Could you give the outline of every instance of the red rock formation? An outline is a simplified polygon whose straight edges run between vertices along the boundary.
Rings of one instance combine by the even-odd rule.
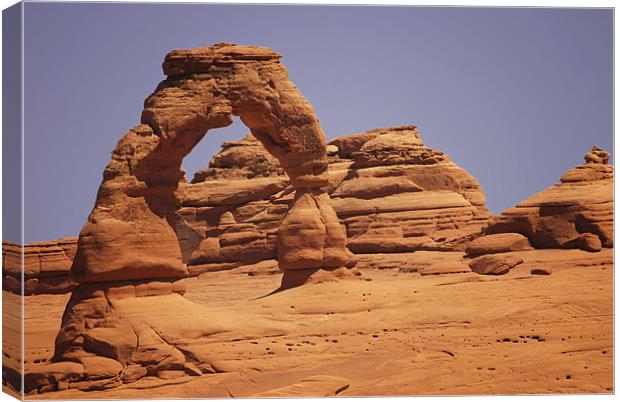
[[[339,147],[340,158],[350,158],[350,164],[344,163],[335,172],[337,186],[332,203],[336,211],[347,227],[348,247],[355,253],[399,252],[427,250],[463,250],[470,239],[486,224],[489,217],[483,192],[477,180],[464,170],[456,165],[442,152],[425,146],[416,128],[411,126],[383,129],[375,129],[358,136],[341,137],[331,143]]]
[[[206,48],[172,51],[166,57],[162,67],[167,77],[145,101],[141,124],[124,135],[118,143],[105,170],[94,208],[81,232],[71,271],[72,278],[80,284],[74,291],[63,316],[62,327],[56,339],[55,363],[73,361],[83,365],[82,373],[69,381],[97,381],[94,387],[113,386],[123,379],[173,370],[182,375],[190,361],[161,334],[157,334],[141,321],[121,316],[117,310],[128,298],[131,305],[141,305],[138,295],[158,297],[159,308],[166,309],[166,299],[175,301],[169,307],[177,318],[190,314],[191,304],[186,305],[170,295],[183,294],[182,278],[188,275],[177,237],[177,190],[183,175],[180,163],[209,130],[231,125],[233,115],[238,115],[269,153],[275,157],[288,177],[294,196],[290,209],[282,221],[276,237],[280,270],[336,268],[349,264],[352,255],[345,247],[346,240],[344,227],[340,224],[323,188],[328,184],[326,144],[319,122],[311,106],[288,79],[287,71],[279,61],[280,55],[266,48],[246,47],[223,43]],[[206,197],[207,202],[225,205],[249,198],[265,196],[273,188],[262,183],[241,194],[228,194],[223,197]],[[238,231],[221,240],[218,246],[200,248],[207,253],[226,253],[226,247],[248,240],[247,234]],[[43,370],[25,374],[31,391],[46,385],[54,374]],[[229,162],[223,154],[215,162],[225,167]],[[201,195],[192,202],[201,202],[205,197]],[[273,158],[265,158],[265,163],[273,162]]]
[[[532,249],[526,236],[516,233],[502,233],[500,234],[493,234],[480,237],[471,242],[467,248],[466,253],[471,256],[487,254],[491,254]]]
[[[517,256],[501,254],[487,254],[489,255],[484,255],[474,258],[469,264],[472,271],[479,274],[488,275],[502,275],[508,273],[513,268],[523,262],[523,259]]]
[[[586,162],[566,172],[561,178],[561,183],[554,185],[539,193],[532,196],[494,218],[485,230],[486,234],[515,232],[527,236],[531,244],[536,248],[580,248],[593,251],[600,249],[600,244],[605,247],[613,247],[613,167],[607,163],[609,156],[606,152],[594,146],[584,157]]]
[[[24,295],[47,293],[66,293],[76,285],[70,280],[69,273],[77,245],[77,238],[62,238],[57,240],[27,244],[23,247],[24,261],[23,271],[24,275]],[[18,244],[4,241],[2,250],[3,266],[3,289],[19,294],[21,293],[21,280],[22,266],[21,257],[22,253],[21,248]]]
[[[487,216],[483,193],[477,181],[439,152],[424,147],[415,128],[408,126],[376,130],[335,138],[328,147],[329,162],[327,191],[342,223],[347,226],[349,247],[361,256],[360,267],[388,267],[394,263],[386,253],[397,256],[404,252],[418,251],[414,260],[421,273],[460,272],[468,270],[459,253],[484,223]],[[277,259],[276,235],[293,199],[293,188],[279,163],[253,135],[249,134],[241,141],[223,143],[221,152],[213,156],[208,168],[198,171],[190,183],[182,182],[176,193],[180,206],[176,229],[184,260],[188,265],[190,276],[207,271],[224,270],[261,261]],[[358,167],[351,154],[356,153],[358,160],[369,159],[361,151],[369,149],[369,154],[378,155],[379,149],[400,157],[390,159],[394,165],[385,165],[387,157],[377,166]],[[446,264],[443,256],[432,254],[428,263],[422,250],[454,251],[454,260]],[[451,197],[457,200],[462,207],[454,209],[441,201]],[[426,157],[415,155],[432,155],[440,161],[420,163],[415,161]],[[377,146],[391,141],[390,150]],[[430,269],[431,261],[442,261]],[[421,236],[408,236],[417,230]],[[367,206],[375,202],[379,208]],[[486,250],[469,254],[485,254]],[[400,261],[401,268],[410,270]],[[367,147],[361,148],[375,138]]]
[[[472,235],[479,231],[488,215],[482,191],[477,181],[439,152],[424,147],[415,128],[407,126],[373,130],[360,134],[338,137],[328,146],[329,162],[327,191],[339,217],[349,233],[348,245],[360,255],[369,256],[360,260],[361,267],[389,266],[392,260],[380,253],[405,252],[427,250],[462,251]],[[191,183],[181,182],[176,194],[181,207],[177,212],[176,231],[191,276],[210,270],[221,270],[277,258],[276,240],[278,229],[292,201],[294,190],[279,163],[253,135],[249,134],[241,141],[223,143],[221,152],[213,156],[208,168],[197,171]],[[364,144],[380,135],[392,139],[393,155],[403,155],[409,152],[410,158],[417,158],[409,143],[418,144],[418,154],[435,155],[441,162],[421,164],[411,161],[391,159],[397,165],[358,167],[352,157],[354,151],[363,159],[360,150]],[[440,201],[450,197],[459,200],[462,207],[454,210]],[[413,229],[428,234],[432,240],[421,236],[406,239]],[[422,253],[417,253],[418,266],[427,266]],[[375,210],[361,203],[376,203],[381,206]],[[40,244],[26,245],[26,251],[38,249]],[[376,144],[387,140],[372,142],[368,148],[377,149]],[[70,258],[75,254],[75,239],[71,239],[73,246]],[[15,276],[7,281],[17,284]],[[66,272],[72,262],[66,260]],[[45,288],[38,287],[40,292],[46,292]],[[26,288],[36,282],[29,281]]]
[[[314,189],[296,192],[280,163],[252,136],[223,146],[223,151],[213,157],[209,168],[198,171],[191,183],[182,181],[175,193],[175,228],[182,254],[192,274],[235,267],[278,257],[290,270],[282,282],[282,288],[310,282],[319,283],[357,277],[359,270],[339,268],[326,274],[323,270],[296,269],[295,263],[319,265],[315,251],[323,247],[323,256],[330,255],[329,246],[344,247],[338,238],[331,242],[315,229],[320,226],[314,211],[346,226],[348,247],[357,253],[358,268],[396,269],[404,273],[431,275],[473,272],[484,275],[505,275],[512,269],[537,275],[550,275],[554,267],[611,264],[609,251],[598,253],[593,261],[581,250],[532,250],[538,236],[553,234],[553,239],[571,238],[563,247],[576,247],[592,252],[600,250],[605,236],[578,228],[595,227],[604,231],[611,219],[612,197],[610,193],[613,173],[604,151],[594,149],[586,155],[587,163],[565,173],[561,183],[530,199],[544,199],[536,208],[517,205],[516,212],[495,218],[481,237],[476,237],[488,218],[483,194],[477,181],[439,152],[425,147],[413,126],[374,130],[335,139],[326,149],[329,164],[324,192]],[[24,380],[28,392],[43,392],[71,387],[89,391],[111,388],[149,376],[165,379],[230,370],[211,360],[210,334],[230,333],[234,340],[251,329],[252,336],[282,335],[287,330],[262,322],[221,324],[231,319],[230,311],[218,322],[212,312],[184,299],[185,282],[178,278],[149,278],[82,284],[76,288],[64,314],[62,328],[57,337],[54,363],[30,366]],[[25,246],[29,264],[30,278],[42,279],[55,263],[56,242]],[[282,261],[277,239],[280,228],[292,202],[303,219],[288,220],[300,230],[290,230],[284,255],[295,257]],[[513,226],[548,219],[547,211],[570,211],[553,215],[553,226],[564,231],[535,233],[512,231]],[[5,265],[19,253],[7,247]],[[492,233],[500,224],[507,225],[509,232]],[[586,212],[591,211],[586,226],[582,226]],[[260,269],[270,269],[275,263],[266,263]],[[156,303],[159,314],[154,315],[151,307]],[[331,204],[335,209],[323,211],[323,206]],[[326,267],[330,261],[324,257],[320,262]],[[565,191],[573,199],[561,198]],[[578,232],[572,238],[565,233]],[[548,210],[549,206],[566,208]]]
[[[584,157],[586,163],[567,171],[561,178],[561,183],[556,184],[541,192],[532,196],[493,218],[483,232],[483,236],[476,239],[469,245],[466,251],[473,259],[468,263],[475,273],[500,275],[506,273],[521,261],[520,255],[526,255],[531,248],[530,244],[536,248],[577,248],[591,252],[601,251],[602,247],[613,247],[613,167],[608,164],[609,154],[594,146]],[[541,269],[537,267],[531,270],[532,274],[551,274],[550,268]],[[515,251],[525,252],[516,256]]]
[[[179,278],[187,275],[175,232],[175,193],[182,175],[181,162],[208,130],[231,125],[233,114],[238,115],[265,147],[279,162],[297,193],[299,204],[293,203],[278,235],[281,258],[280,266],[282,270],[343,266],[350,258],[344,247],[344,230],[335,220],[321,187],[327,184],[327,161],[325,140],[313,109],[289,80],[285,68],[279,61],[280,55],[266,48],[246,47],[219,43],[212,47],[169,52],[163,64],[164,73],[168,76],[146,100],[141,125],[129,131],[119,142],[105,171],[95,207],[81,233],[72,274],[80,283],[155,278]],[[310,230],[318,236],[316,244],[292,246],[291,234],[301,229]],[[295,258],[297,254],[311,256],[302,263]],[[337,238],[341,246],[332,247],[327,242]],[[302,200],[313,200],[310,204]]]
[[[414,126],[406,126],[371,130],[367,132],[335,138],[329,145],[328,184],[325,188],[338,217],[347,229],[347,246],[353,253],[364,254],[407,252],[429,250],[463,251],[469,240],[485,226],[489,217],[483,193],[477,180],[455,164],[442,152],[425,147]],[[281,259],[276,250],[276,238],[279,227],[293,199],[293,191],[278,165],[255,140],[249,136],[236,143],[226,143],[223,150],[212,159],[209,168],[199,171],[189,184],[181,185],[178,234],[181,242],[184,258],[192,275],[211,270],[227,269],[267,259]],[[302,242],[310,244],[314,236],[306,236]]]

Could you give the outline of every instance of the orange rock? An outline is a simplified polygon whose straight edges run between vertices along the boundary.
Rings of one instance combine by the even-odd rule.
[[[344,229],[339,223],[336,216],[328,202],[328,197],[325,193],[309,192],[302,191],[297,193],[291,209],[287,214],[278,232],[277,245],[279,267],[283,270],[345,266],[351,258],[345,247],[346,237]]]
[[[86,374],[86,378],[90,380],[96,380],[115,377],[123,370],[123,366],[116,360],[104,357],[96,356],[88,356],[80,358],[80,361],[84,367],[84,371]]]
[[[288,79],[287,71],[279,61],[280,55],[268,49],[222,43],[206,48],[172,51],[167,55],[163,65],[164,73],[168,76],[146,100],[141,125],[131,130],[120,140],[106,169],[94,209],[81,232],[72,272],[74,279],[81,283],[109,281],[183,277],[187,275],[176,233],[176,190],[185,194],[185,206],[201,207],[235,205],[264,198],[283,189],[287,181],[279,179],[239,186],[225,181],[219,192],[212,182],[205,186],[206,192],[199,190],[201,174],[193,186],[178,189],[182,177],[181,162],[208,130],[231,125],[233,113],[239,116],[272,157],[257,156],[247,149],[257,147],[254,141],[245,141],[245,146],[232,146],[212,159],[212,167],[237,167],[251,161],[264,166],[263,173],[273,168],[275,158],[289,178],[291,185],[302,195],[312,190],[314,199],[324,212],[331,208],[328,195],[321,197],[321,187],[327,184],[327,164],[326,143],[317,118],[311,106]],[[326,211],[323,216],[330,238],[338,238],[341,224]],[[286,252],[306,254],[306,244],[299,251],[290,246],[278,252],[282,257]],[[322,257],[326,242],[318,242],[315,252]],[[344,242],[340,242],[341,254],[345,254]]]
[[[493,234],[480,237],[471,242],[465,252],[470,255],[479,255],[531,249],[528,238],[518,233],[502,233],[500,234]]]
[[[277,159],[271,155],[259,141],[249,132],[242,140],[235,142],[226,142],[222,144],[222,151],[213,156],[209,164],[208,168],[197,171],[192,180],[192,184],[203,182],[208,180],[227,179],[249,179],[262,177],[279,176],[283,176],[284,172]]]
[[[602,250],[602,245],[599,237],[591,233],[583,233],[576,241],[576,246],[581,249],[585,251],[596,252]]]
[[[123,381],[134,381],[144,375],[143,370],[126,367],[140,365],[150,375],[171,378],[185,373],[186,359],[184,354],[148,325],[119,313],[119,306],[141,307],[152,303],[162,310],[173,295],[188,311],[196,307],[183,299],[184,288],[174,284],[189,274],[183,255],[188,249],[186,242],[196,245],[191,253],[191,262],[199,264],[252,259],[256,262],[274,257],[276,244],[280,269],[350,267],[351,254],[346,248],[346,235],[323,187],[328,184],[327,163],[327,145],[317,117],[311,106],[290,81],[278,54],[268,49],[220,43],[210,47],[169,52],[162,67],[167,77],[145,101],[140,125],[132,129],[120,139],[104,172],[94,208],[81,231],[71,268],[71,277],[78,283],[66,308],[56,340],[55,361],[84,360],[86,383],[77,385],[81,389],[105,389]],[[212,160],[212,168],[244,170],[235,176],[222,176],[219,182],[206,181],[207,177],[218,177],[218,172],[201,172],[191,185],[185,181],[180,163],[209,130],[231,125],[233,114],[239,116],[266,151],[254,152],[259,142],[248,140],[229,146]],[[233,206],[250,204],[282,192],[289,184],[295,194],[286,217],[276,224],[247,223],[227,211]],[[217,241],[199,234],[178,218],[178,198],[195,211],[204,211],[208,221],[217,210]],[[39,255],[28,254],[28,278],[42,276]],[[56,261],[48,256],[45,266],[53,272]],[[197,334],[207,333],[208,328],[198,328]],[[255,163],[251,169],[242,167],[249,162]],[[249,182],[246,178],[260,176]]]
[[[479,274],[490,275],[501,275],[507,273],[510,269],[523,262],[523,259],[519,257],[510,255],[494,254],[490,254],[474,258],[469,264],[472,271]]]
[[[357,198],[368,199],[382,197],[400,193],[407,193],[423,191],[423,189],[405,177],[369,177],[367,178],[356,178],[342,183],[332,195],[333,197],[348,198],[352,197]]]
[[[446,155],[425,147],[415,127],[404,126],[371,130],[364,133],[338,137],[331,142],[332,153],[328,160],[328,185],[324,188],[331,197],[329,201],[341,223],[346,227],[347,248],[355,254],[428,250],[464,250],[467,244],[486,224],[489,216],[482,190],[476,179],[450,161]],[[224,144],[222,151],[213,158],[208,168],[196,174],[191,184],[185,185],[180,195],[181,208],[176,212],[183,229],[180,241],[184,259],[193,275],[212,270],[235,268],[239,265],[278,258],[275,241],[279,228],[295,198],[295,189],[290,185],[280,191],[276,188],[259,194],[271,183],[287,180],[273,164],[261,175],[254,176],[247,172],[263,170],[266,158],[260,156],[253,160],[249,152],[231,151],[249,149],[261,154],[255,144],[246,137],[238,142]],[[198,199],[206,200],[219,193],[245,193],[251,190],[260,195],[252,200],[238,199],[234,205],[220,206],[204,202],[196,203]],[[247,241],[237,243],[230,248],[230,253],[214,253],[216,249],[223,247],[230,233],[247,233]],[[327,245],[342,237],[335,228],[333,240],[324,240]],[[363,167],[352,158],[374,161]],[[430,159],[425,156],[442,154],[441,158]],[[319,258],[317,254],[309,265],[316,265]],[[336,251],[339,261],[344,259],[341,251]],[[389,152],[399,158],[389,159]],[[335,225],[329,222],[325,228]]]
[[[595,147],[584,156],[586,163],[570,170],[563,175],[560,182],[539,193],[532,196],[494,218],[485,230],[487,234],[514,232],[520,233],[528,237],[532,245],[537,248],[575,248],[584,242],[579,239],[585,232],[597,236],[604,247],[613,247],[613,167],[607,164],[609,154]]]
[[[45,365],[46,366],[35,366],[28,370],[24,374],[24,391],[27,395],[35,392],[42,387],[49,385],[55,385],[60,382],[73,381],[78,381],[84,378],[84,367],[82,364],[74,362],[58,362]],[[52,390],[55,390],[55,386]]]
[[[71,290],[76,284],[71,281],[69,273],[77,244],[77,238],[62,238],[57,240],[27,244],[23,246],[24,268],[24,295],[41,294],[52,294],[65,293]],[[2,255],[3,259],[3,281],[5,289],[16,293],[21,293],[21,281],[22,265],[21,261],[22,249],[18,244],[3,241]]]

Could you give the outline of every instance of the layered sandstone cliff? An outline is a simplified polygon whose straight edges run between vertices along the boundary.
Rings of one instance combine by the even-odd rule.
[[[545,190],[530,197],[495,217],[485,230],[487,234],[515,232],[526,236],[535,248],[578,248],[598,250],[602,247],[613,247],[613,166],[608,164],[609,155],[606,151],[594,147],[584,155],[585,163],[567,171],[560,179],[560,183],[553,185]]]
[[[57,240],[27,244],[23,248],[24,295],[47,293],[65,293],[71,290],[76,284],[70,280],[69,273],[77,246],[77,238],[62,238]],[[17,244],[6,241],[3,241],[2,255],[3,289],[16,293],[21,293],[22,255],[22,248]]]
[[[489,217],[483,192],[477,180],[439,151],[426,147],[414,125],[370,130],[363,133],[337,137],[328,146],[328,183],[326,190],[331,197],[331,203],[347,233],[347,247],[358,255],[359,267],[389,268],[397,258],[401,267],[413,264],[423,268],[432,259],[443,262],[452,255],[457,260],[469,242],[485,225]],[[277,259],[277,231],[290,206],[294,191],[281,165],[251,133],[244,140],[222,143],[222,150],[213,156],[208,168],[196,172],[191,182],[182,181],[179,187],[176,229],[184,261],[188,265],[190,276],[209,271],[232,269],[242,265]],[[75,286],[68,276],[77,245],[77,237],[53,241],[30,244],[25,247],[26,261],[26,294],[67,292]],[[4,260],[5,289],[19,292],[19,254],[16,246],[6,242],[3,252]],[[416,257],[403,260],[402,253],[416,252]],[[455,252],[440,256],[437,251]]]
[[[328,146],[329,193],[336,213],[347,229],[347,247],[357,255],[358,267],[377,268],[396,268],[430,274],[468,271],[468,260],[462,258],[464,250],[470,257],[530,250],[537,248],[579,248],[590,251],[613,246],[613,167],[608,164],[608,153],[595,147],[584,155],[587,162],[566,172],[558,183],[494,217],[489,215],[484,202],[484,195],[477,181],[440,152],[424,147],[414,126],[370,130],[364,133],[337,137]],[[180,183],[177,231],[184,261],[188,266],[190,275],[198,275],[204,272],[230,269],[267,260],[277,260],[276,242],[277,230],[291,202],[289,181],[277,160],[249,133],[243,140],[222,143],[222,150],[213,156],[208,168],[196,172],[191,182]],[[75,287],[68,274],[75,251],[77,238],[66,238],[25,245],[25,294],[64,293]],[[3,273],[5,290],[20,293],[19,248],[15,243],[3,242]],[[479,260],[487,263],[483,269],[478,262],[473,269],[482,273],[504,273],[508,268],[496,257]],[[390,142],[382,157],[376,157],[377,144]],[[441,200],[459,200],[450,206]],[[409,145],[412,141],[419,146],[417,150]],[[374,157],[373,166],[367,164]]]
[[[530,256],[533,249],[579,249],[590,252],[598,252],[605,248],[613,248],[613,166],[608,164],[609,154],[601,149],[594,147],[584,155],[585,162],[568,171],[560,178],[560,182],[530,197],[492,219],[481,236],[474,240],[465,251],[472,259],[468,265],[475,273],[498,275],[504,274],[524,261],[523,257]],[[576,263],[569,254],[561,255],[555,254],[555,264],[569,266]],[[549,267],[532,266],[532,274],[551,274]]]
[[[414,125],[370,130],[364,133],[338,137],[328,145],[328,184],[325,191],[331,196],[331,204],[347,232],[347,248],[358,255],[423,251],[463,251],[468,243],[486,224],[489,217],[483,192],[477,180],[439,151],[426,147]],[[208,168],[198,171],[190,182],[181,184],[177,231],[184,259],[191,275],[213,270],[227,269],[268,259],[278,259],[276,241],[278,229],[293,199],[293,190],[277,161],[250,134],[240,141],[224,144],[221,151],[212,158]]]

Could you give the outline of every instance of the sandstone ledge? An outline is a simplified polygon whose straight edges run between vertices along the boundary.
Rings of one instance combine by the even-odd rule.
[[[3,288],[14,293],[21,293],[22,255],[23,251],[24,295],[47,293],[65,293],[70,291],[76,284],[70,280],[70,270],[77,245],[77,238],[62,238],[57,240],[27,244],[22,248],[18,244],[6,241],[2,242],[3,276]]]

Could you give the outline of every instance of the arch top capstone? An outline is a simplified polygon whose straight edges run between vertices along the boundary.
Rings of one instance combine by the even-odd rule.
[[[193,73],[205,73],[210,71],[216,71],[218,67],[232,66],[236,64],[256,62],[264,62],[273,61],[278,62],[281,57],[279,53],[265,47],[249,46],[242,46],[226,42],[220,42],[211,46],[198,48],[179,50],[172,50],[166,55],[162,66],[164,74],[170,77],[181,76]]]

